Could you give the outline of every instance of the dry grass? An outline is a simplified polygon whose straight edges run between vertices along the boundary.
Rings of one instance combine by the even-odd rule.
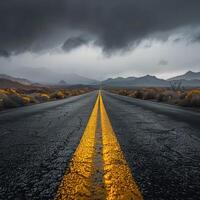
[[[130,89],[118,89],[114,88],[116,89],[109,89],[109,91],[114,93],[126,96],[131,96],[129,97],[137,98],[145,100],[152,100],[160,102],[164,102],[172,104],[180,105],[181,106],[196,107],[200,107],[200,88],[193,89],[189,89],[182,91],[175,91],[171,89],[167,88],[150,88]]]
[[[93,90],[92,88],[85,87],[83,88],[68,88],[64,89],[54,88],[42,88],[38,90],[33,89],[16,89],[10,88],[4,89],[0,89],[0,110],[6,109],[8,108],[12,108],[24,106],[37,103],[45,102],[54,100],[63,99],[72,96],[74,96],[82,94],[89,92]]]

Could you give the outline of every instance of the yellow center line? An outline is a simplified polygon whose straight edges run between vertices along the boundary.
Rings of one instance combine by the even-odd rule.
[[[116,137],[111,125],[110,121],[106,112],[102,98],[100,95],[101,124],[102,125],[103,145],[103,149],[104,171],[104,177],[105,185],[107,192],[107,199],[110,200],[129,200],[133,199],[135,200],[139,200],[143,199],[143,198],[135,181],[132,175],[119,144]]]
[[[127,200],[131,199],[142,200],[143,198],[133,177],[124,156],[116,137],[105,109],[101,93],[99,93],[93,110],[80,142],[73,156],[68,169],[63,178],[58,189],[55,199],[58,200],[70,199],[79,200],[90,199]],[[101,170],[102,165],[102,179],[98,180],[101,175],[99,175],[99,170]],[[94,194],[101,194],[99,195],[95,197]],[[95,193],[94,190],[100,190]],[[98,162],[102,162],[101,166]],[[104,193],[105,189],[105,195],[101,195]],[[97,183],[93,182],[97,180]],[[99,183],[101,180],[102,184]]]
[[[98,97],[93,110],[83,135],[79,144],[73,156],[68,169],[65,174],[58,189],[57,194],[55,199],[60,200],[76,199],[79,200],[89,199],[91,195],[91,191],[90,190],[92,182],[91,178],[93,170],[93,157],[95,141],[95,134],[97,121],[97,117],[99,104],[99,95]]]

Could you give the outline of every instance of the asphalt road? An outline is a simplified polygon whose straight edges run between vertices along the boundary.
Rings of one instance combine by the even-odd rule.
[[[170,200],[196,200],[200,199],[200,117],[200,113],[193,112],[185,109],[174,106],[147,101],[138,100],[128,97],[121,96],[104,92],[103,99],[114,130],[116,134],[127,161],[142,192],[144,199],[151,199],[155,200],[159,199]]]
[[[26,199],[30,200],[35,199],[52,199],[55,195],[57,187],[62,178],[70,159],[78,144],[97,97],[97,92],[93,92],[91,93],[62,100],[25,107],[7,111],[0,114],[0,199],[4,200],[9,199],[16,199],[21,200]]]
[[[103,92],[102,94],[105,106],[115,132],[122,150],[137,183],[145,199],[162,200],[188,199],[196,200],[200,199],[200,113],[173,106],[146,101],[138,100],[131,98]],[[46,103],[5,111],[0,113],[0,199],[17,199],[21,200],[26,199],[53,199],[71,158],[79,142],[95,102],[97,96],[97,92],[92,92],[87,94],[58,101]]]

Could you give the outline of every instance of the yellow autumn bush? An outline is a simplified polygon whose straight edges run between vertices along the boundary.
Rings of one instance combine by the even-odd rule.
[[[22,96],[22,101],[23,99],[24,104],[29,104],[31,102],[31,98],[27,96]]]
[[[171,104],[175,104],[183,106],[189,106],[200,107],[200,88],[194,89],[188,89],[184,91],[176,91],[172,90],[169,88],[135,88],[130,89],[124,88],[112,88],[114,89],[109,89],[109,91],[114,93],[126,96],[147,100],[155,100],[161,102],[166,102]]]
[[[26,89],[15,89],[11,88],[5,89],[0,89],[0,110],[8,108],[11,108],[23,106],[37,103],[46,102],[51,100],[62,99],[66,98],[66,97],[78,95],[88,92],[92,90],[91,88],[81,88],[83,89],[71,88],[62,89],[50,87],[49,88],[33,89],[34,88]]]

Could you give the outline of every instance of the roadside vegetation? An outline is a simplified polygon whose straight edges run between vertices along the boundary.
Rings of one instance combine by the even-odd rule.
[[[193,107],[199,107],[200,109],[200,88],[193,88],[187,89],[172,87],[170,88],[137,88],[133,89],[121,88],[116,88],[108,89],[109,91],[117,94],[131,97],[146,100],[150,100],[172,104],[175,104],[180,106]]]
[[[81,87],[79,88],[52,88],[26,89],[20,89],[8,88],[0,89],[0,110],[4,110],[5,109],[19,107],[34,104],[56,100],[63,99],[72,96],[74,96],[86,93],[91,91],[94,89],[87,87]]]

